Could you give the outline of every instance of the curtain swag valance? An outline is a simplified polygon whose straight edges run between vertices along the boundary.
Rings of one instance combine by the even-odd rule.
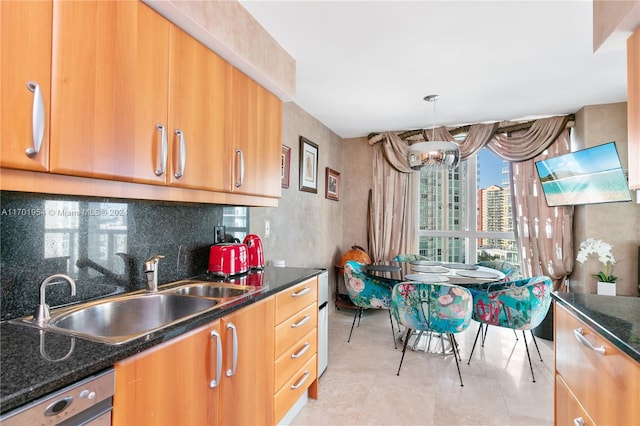
[[[572,115],[545,118],[533,121],[528,129],[519,131],[513,136],[504,133],[505,128],[501,128],[499,122],[493,123],[481,123],[465,126],[467,132],[463,140],[456,140],[450,131],[445,127],[440,127],[430,131],[423,130],[399,133],[389,132],[369,135],[369,145],[381,143],[384,156],[391,165],[399,172],[408,173],[415,171],[408,166],[407,153],[410,142],[427,141],[434,139],[457,142],[460,148],[461,156],[463,160],[476,153],[485,146],[502,158],[509,161],[522,161],[530,159],[538,155],[554,142],[573,117]]]

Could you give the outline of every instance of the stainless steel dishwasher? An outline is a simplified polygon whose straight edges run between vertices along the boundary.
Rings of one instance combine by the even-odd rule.
[[[329,299],[328,288],[328,273],[326,270],[318,275],[318,304],[319,308],[318,319],[318,376],[320,376],[326,369],[328,365],[328,304]]]
[[[112,399],[115,389],[115,374],[113,369],[109,369],[39,399],[0,416],[0,425],[5,426],[44,425],[75,426],[87,425],[96,426],[111,426]]]

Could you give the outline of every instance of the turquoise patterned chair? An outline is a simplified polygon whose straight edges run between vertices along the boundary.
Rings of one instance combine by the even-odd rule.
[[[373,277],[365,274],[363,270],[364,264],[351,260],[344,263],[344,282],[350,299],[356,307],[354,318],[348,340],[349,343],[350,341],[357,318],[359,324],[364,309],[384,309],[389,310],[389,315],[394,346],[397,350],[397,347],[390,307],[391,299],[391,290],[398,281],[394,280]]]
[[[458,361],[460,356],[454,334],[464,331],[469,325],[471,320],[473,303],[471,292],[464,287],[448,284],[433,284],[410,282],[404,282],[394,286],[392,293],[392,310],[398,322],[407,328],[401,359],[397,374],[399,375],[410,336],[413,331],[425,331],[439,333],[447,335],[450,341],[459,375],[461,387],[463,384]]]
[[[473,295],[473,319],[480,322],[481,326],[476,335],[469,359],[468,365],[471,360],[478,338],[482,330],[482,324],[496,326],[518,330],[522,330],[533,381],[535,380],[526,338],[525,331],[529,330],[541,361],[542,359],[535,337],[531,331],[543,321],[549,309],[551,301],[552,282],[550,278],[545,276],[538,276],[532,278],[522,279],[504,283],[494,283],[486,290],[469,289]]]
[[[417,260],[430,260],[429,258],[416,254],[400,254],[396,256],[391,260],[398,262],[407,262]]]
[[[497,282],[509,282],[513,280],[513,275],[517,272],[516,268],[513,264],[503,260],[489,260],[476,263],[476,265],[486,267],[497,270],[506,275],[504,279],[494,282],[490,282],[479,284],[470,285],[466,287],[486,291],[489,287]],[[482,335],[482,347],[484,344],[489,326],[484,327],[484,332]],[[514,329],[514,334],[517,341],[518,339],[517,334]],[[483,328],[482,324],[480,324],[480,328]]]

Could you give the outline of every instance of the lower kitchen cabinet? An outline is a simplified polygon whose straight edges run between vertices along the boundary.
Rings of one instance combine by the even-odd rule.
[[[274,352],[274,324],[268,320],[274,318],[274,298],[270,297],[243,308],[209,324],[116,364],[116,392],[114,398],[113,425],[253,425],[270,423],[266,419],[273,419],[272,395],[274,370],[273,359],[268,355]]]
[[[555,318],[555,424],[560,425],[574,424],[579,425],[597,424],[602,425],[640,425],[640,412],[638,408],[640,401],[640,364],[619,349],[594,329],[575,316],[560,304],[556,303],[554,312]]]
[[[275,410],[273,424],[279,423],[300,397],[309,389],[311,397],[317,397],[317,364],[318,278],[314,277],[277,294],[275,298],[276,313],[275,324],[275,378],[272,391]]]

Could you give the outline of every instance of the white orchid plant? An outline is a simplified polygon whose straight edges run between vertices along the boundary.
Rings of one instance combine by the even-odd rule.
[[[587,238],[585,241],[581,242],[576,260],[580,263],[584,263],[590,254],[597,254],[599,261],[604,265],[605,270],[593,275],[596,278],[601,282],[614,283],[619,279],[613,275],[613,268],[615,264],[615,260],[612,254],[612,246],[602,240],[591,238]]]

